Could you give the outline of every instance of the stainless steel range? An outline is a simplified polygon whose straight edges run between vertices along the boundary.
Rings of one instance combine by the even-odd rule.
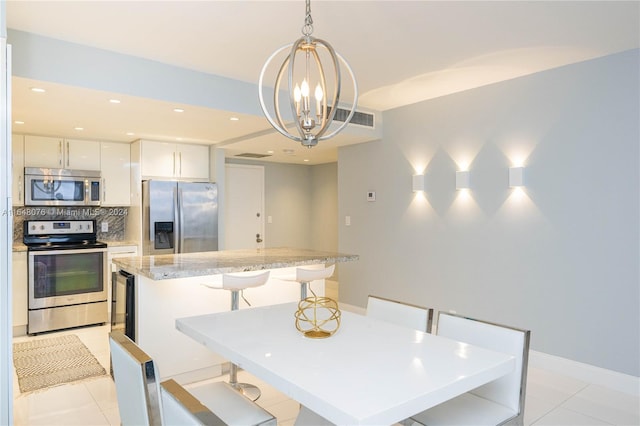
[[[80,326],[104,323],[108,321],[107,306],[107,244],[97,241],[95,220],[33,220],[24,222],[24,242],[28,249],[28,320],[27,333],[31,334]]]

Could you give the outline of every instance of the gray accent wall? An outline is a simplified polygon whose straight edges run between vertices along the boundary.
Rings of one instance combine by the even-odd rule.
[[[376,294],[532,330],[531,344],[533,350],[640,377],[639,165],[640,117],[639,50],[632,50],[384,112],[383,140],[340,148],[338,166],[339,208],[339,251],[360,255],[360,261],[340,264],[340,301],[365,307],[367,294]],[[525,189],[508,188],[508,168],[520,162],[524,165]],[[470,191],[455,190],[455,172],[467,164],[470,171]],[[426,193],[412,193],[412,175],[422,169],[426,170]],[[366,192],[376,191],[376,202],[367,202]],[[351,216],[351,226],[345,226],[345,216]]]

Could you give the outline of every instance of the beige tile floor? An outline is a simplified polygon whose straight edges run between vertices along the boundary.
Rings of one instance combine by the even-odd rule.
[[[605,425],[634,426],[640,425],[640,398],[531,367],[528,376],[525,417],[525,425],[546,426],[570,426]],[[109,376],[63,385],[21,395],[14,374],[14,425],[120,425],[114,384]],[[298,411],[298,404],[270,386],[245,372],[240,372],[241,380],[257,384],[262,389],[262,396],[257,402],[277,417],[279,425],[292,426]],[[108,326],[100,326],[77,329],[60,333],[72,333],[77,335],[109,371]],[[18,337],[14,341],[51,337],[50,334],[34,337]]]

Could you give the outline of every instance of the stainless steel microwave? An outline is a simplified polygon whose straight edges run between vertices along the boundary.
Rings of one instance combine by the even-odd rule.
[[[26,167],[25,172],[25,205],[32,206],[100,206],[100,171],[92,171],[61,169],[39,168]]]

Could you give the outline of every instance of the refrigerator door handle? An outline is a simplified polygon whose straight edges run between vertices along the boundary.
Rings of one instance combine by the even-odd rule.
[[[174,249],[174,253],[180,253],[181,249],[180,245],[182,230],[180,224],[181,211],[179,203],[180,199],[178,195],[178,188],[174,186],[173,191],[174,220],[175,221],[174,232],[174,236],[175,240]]]
[[[183,202],[183,191],[180,187],[177,190],[177,197],[178,215],[177,217],[179,233],[178,234],[178,253],[182,253],[184,249],[184,225]]]

